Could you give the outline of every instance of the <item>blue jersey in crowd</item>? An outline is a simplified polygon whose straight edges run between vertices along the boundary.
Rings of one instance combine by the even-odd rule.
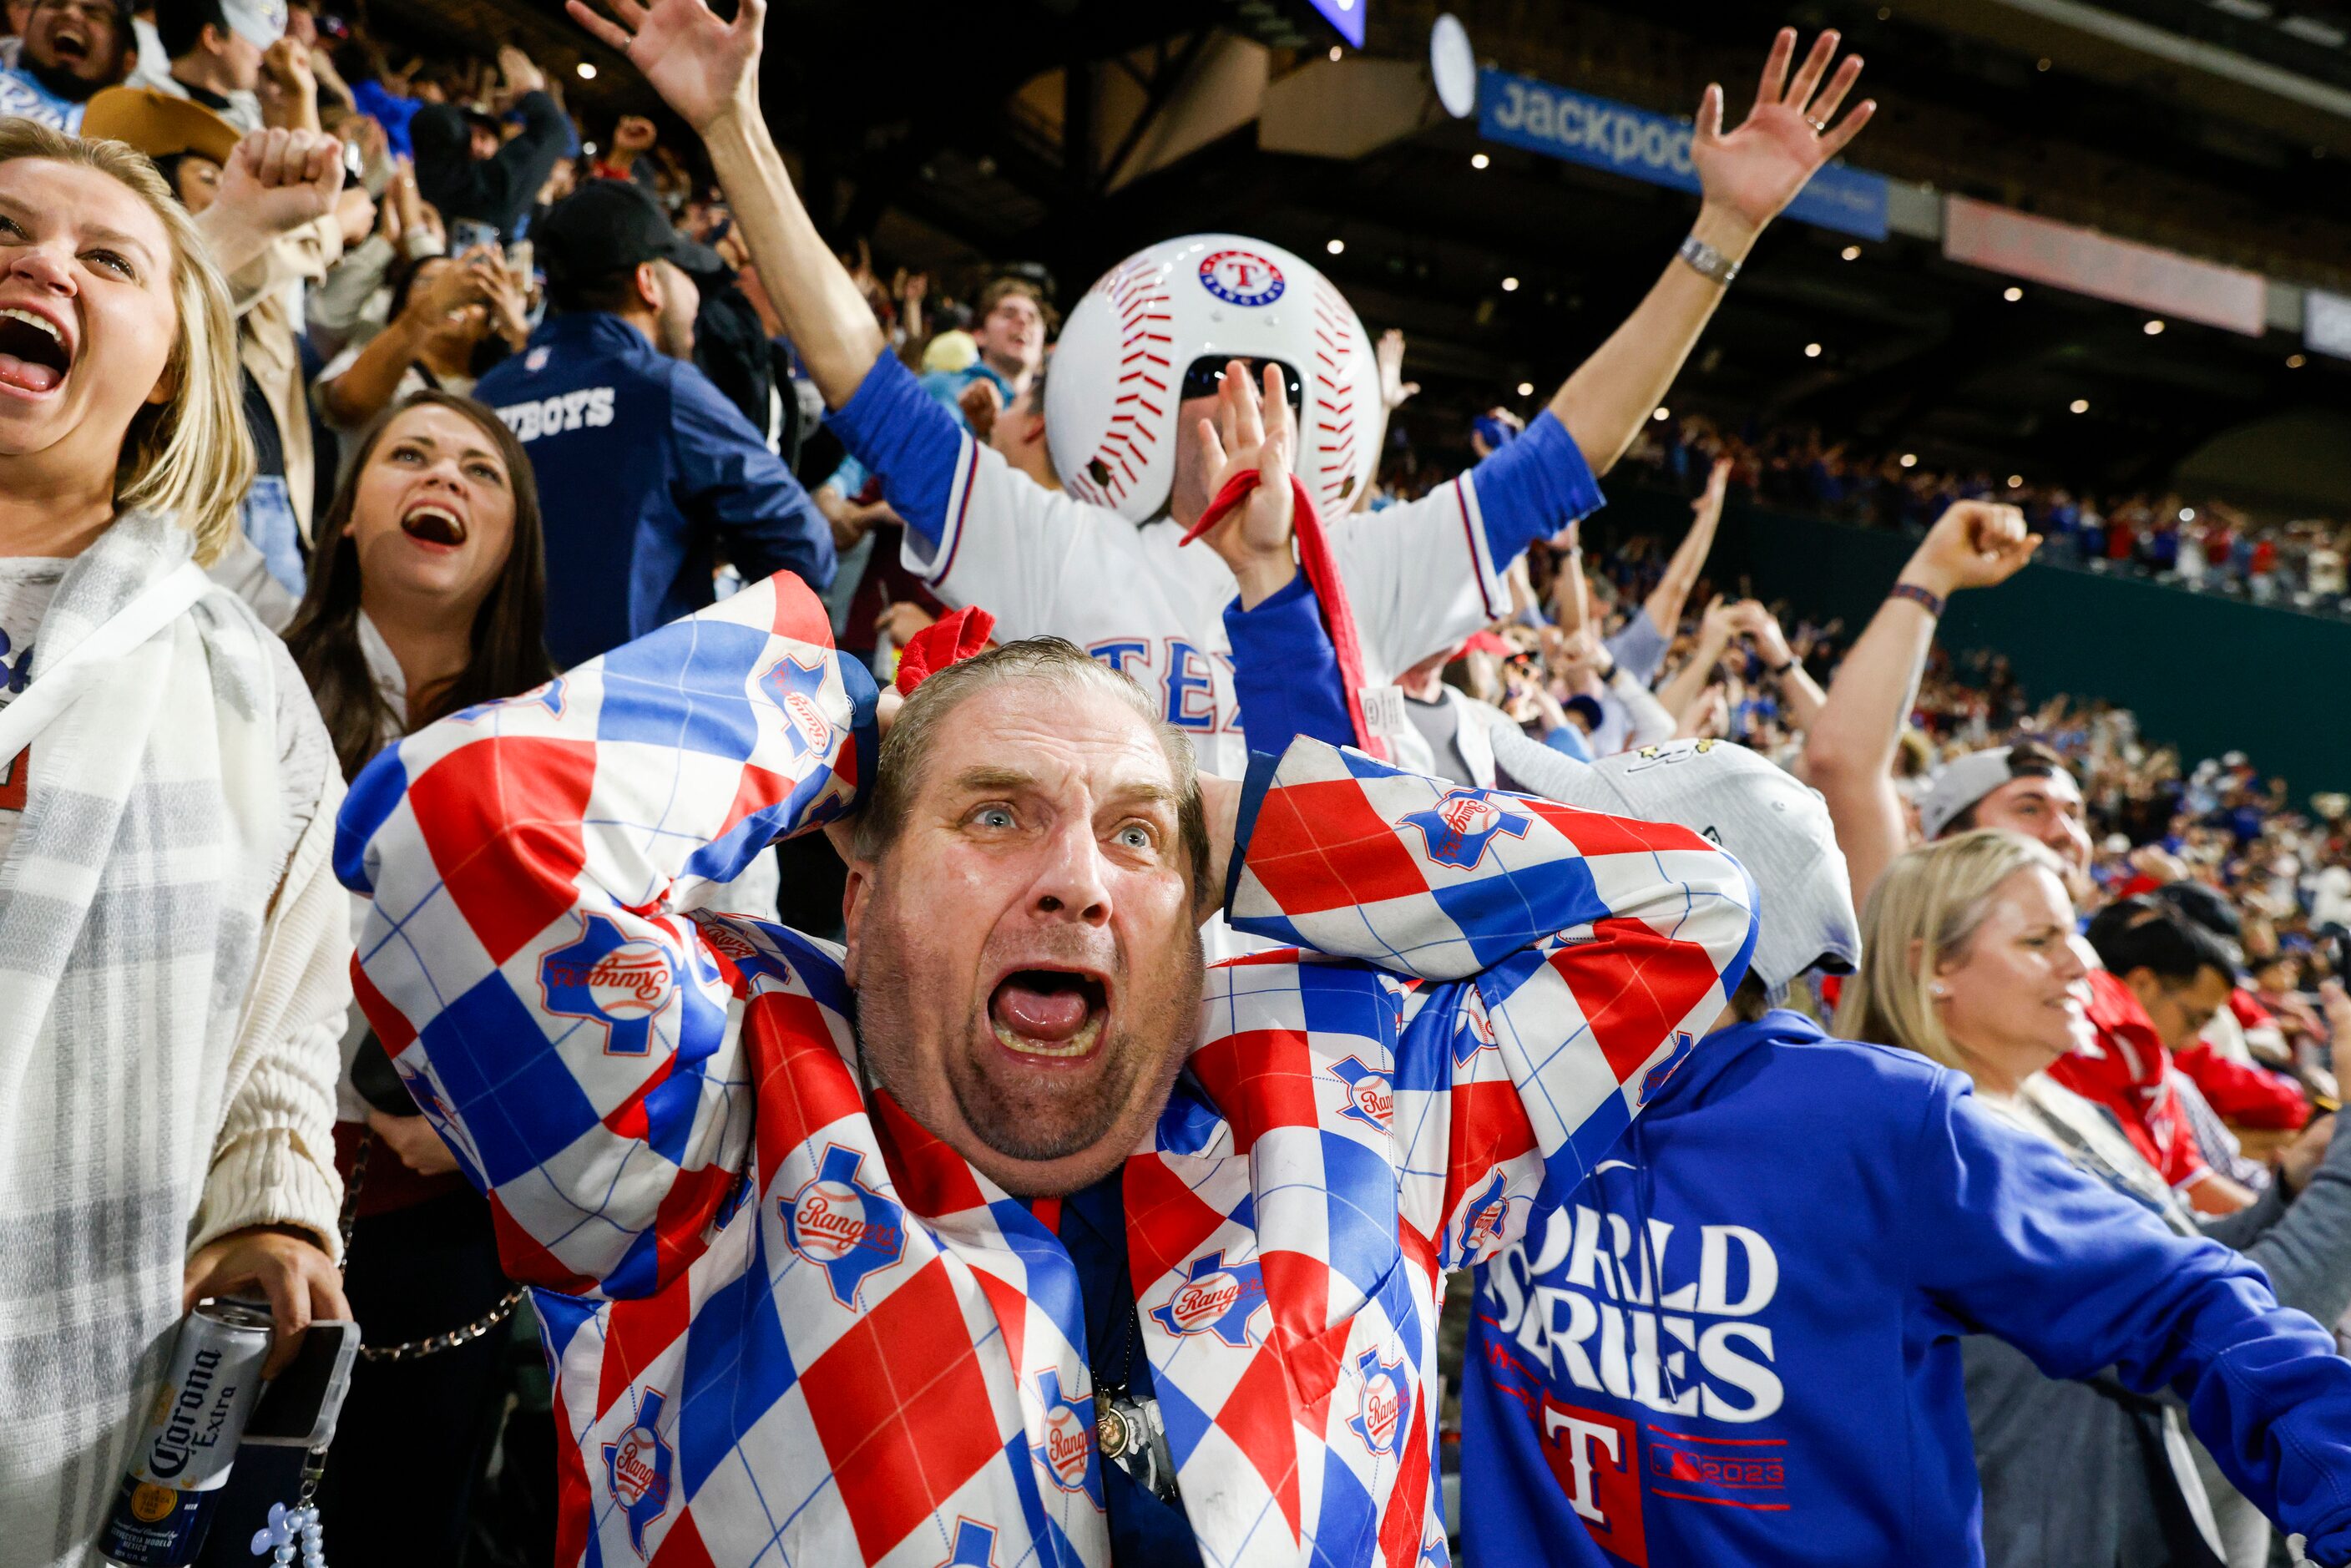
[[[1464,1547],[1471,1568],[1535,1563],[1662,1568],[1882,1563],[1980,1564],[1980,1500],[1961,1372],[1960,1335],[1988,1331],[2022,1348],[2051,1376],[2081,1377],[2109,1368],[2129,1385],[2183,1394],[2197,1431],[2251,1500],[2332,1552],[2351,1544],[2351,1508],[2332,1492],[2351,1470],[2351,1401],[2338,1384],[2315,1382],[2293,1358],[2332,1355],[2332,1340],[2314,1321],[2276,1305],[2257,1266],[2214,1242],[2187,1239],[1982,1104],[1965,1079],[1907,1051],[1830,1040],[1804,1017],[1785,1011],[1707,1037],[1661,1087],[1616,1153],[1513,1246],[1482,1265],[1462,1397]]]
[[[551,317],[533,334],[526,350],[484,376],[474,392],[516,433],[532,461],[546,528],[549,651],[562,667],[576,664],[710,604],[719,547],[748,581],[789,570],[820,591],[836,570],[831,528],[786,466],[738,410],[692,364],[661,354],[645,335],[615,315],[584,312]]]

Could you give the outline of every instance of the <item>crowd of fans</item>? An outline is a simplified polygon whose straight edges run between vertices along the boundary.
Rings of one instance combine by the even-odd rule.
[[[1919,531],[1957,500],[1986,500],[2016,506],[2050,542],[2044,560],[2142,576],[2192,591],[2217,592],[2324,613],[2351,613],[2346,601],[2346,552],[2351,552],[2351,523],[2322,518],[2262,519],[2224,499],[2145,492],[2097,495],[2012,474],[1939,472],[1909,453],[1866,454],[1813,429],[1735,434],[1695,414],[1662,422],[1640,442],[1630,460],[1681,482],[1719,456],[1730,457],[1739,481],[1767,504],[1860,524]]]
[[[275,743],[316,806],[413,731],[529,690],[777,574],[820,594],[836,646],[888,685],[902,651],[949,610],[947,496],[974,507],[971,474],[914,484],[919,455],[872,434],[883,384],[841,345],[870,329],[914,389],[1039,495],[1062,490],[1046,414],[1061,284],[1038,267],[1008,264],[947,285],[858,248],[838,269],[871,326],[808,328],[811,283],[763,273],[701,146],[671,146],[649,118],[585,123],[522,50],[462,60],[423,55],[308,0],[10,0],[0,67],[0,164],[119,141],[152,167],[85,158],[225,279],[225,298],[180,288],[221,340],[122,374],[168,415],[121,409],[144,488],[108,493],[213,518],[197,555],[286,646],[255,656],[253,689],[307,686],[324,736],[287,718]],[[1931,629],[1949,591],[1991,590],[2040,550],[2272,603],[2346,609],[2346,528],[2315,520],[2259,525],[2220,501],[2087,497],[2002,476],[1931,474],[1903,455],[1866,458],[1809,432],[1755,438],[1633,410],[1628,460],[1694,497],[1688,532],[1585,550],[1578,523],[1532,536],[1485,626],[1394,673],[1395,754],[1459,787],[1543,793],[1557,764],[1600,764],[1686,739],[1732,741],[1823,792],[1859,900],[1911,844],[1973,826],[2014,826],[2052,852],[2010,866],[2052,873],[2125,989],[2093,1018],[2155,1048],[2126,1082],[2068,1083],[2110,1109],[2180,1226],[2305,1191],[2325,1165],[2337,1044],[2351,1031],[2351,800],[2295,794],[2241,755],[2189,760],[2110,703],[2023,690],[1995,651],[1935,648]],[[543,1561],[557,1525],[548,1389],[513,1348],[530,1311],[507,1270],[521,1252],[444,1135],[449,1112],[355,1007],[307,1020],[307,1073],[337,1082],[332,1184],[258,1153],[235,1197],[215,1173],[179,1197],[194,1246],[187,1291],[250,1288],[361,1322],[369,1342],[319,1495],[344,1563]],[[1734,492],[1842,519],[1911,529],[1923,542],[1879,620],[1857,629],[1725,592],[1707,566],[1725,497]],[[744,868],[723,905],[839,936],[841,873],[813,836]],[[127,1379],[181,1291],[178,1237],[96,1265],[131,1307],[93,1328]],[[117,336],[78,344],[30,301],[0,311],[0,381],[37,396]],[[20,693],[75,583],[0,566],[0,660]],[[124,1455],[60,1415],[37,1492],[60,1518],[114,1486]],[[1324,526],[1374,534],[1462,476],[1406,452]],[[327,854],[300,833],[247,901],[276,946]],[[199,419],[241,428],[251,455],[191,476],[155,455]],[[1978,819],[1996,784],[1960,797],[1987,758],[2049,793],[2042,821]],[[2351,1228],[2311,1243],[2338,1259],[2289,1301],[2335,1322],[2351,1296]],[[1496,409],[1464,435],[1479,460],[1568,435]],[[229,1515],[293,1494],[295,1478],[260,1459],[238,1468]],[[2267,1524],[2231,1518],[2210,1471],[2227,1562],[2268,1561]],[[1414,395],[1394,331],[1376,349],[1383,416]],[[0,245],[41,243],[26,202],[0,189]],[[57,1215],[135,1197],[95,1177],[45,1206]],[[1838,987],[1813,976],[1784,994],[1825,1019]],[[48,1403],[88,1415],[120,1391],[93,1384]],[[187,267],[117,241],[124,273]],[[2191,952],[2137,960],[2153,922]],[[0,819],[25,810],[23,775],[0,782]],[[285,1121],[251,1134],[298,1144],[322,1131]],[[2210,972],[2225,983],[2199,1006],[2176,999]],[[1995,1530],[1994,1563],[2035,1560]],[[1180,668],[1165,674],[1171,720],[1181,716]],[[2334,1212],[2302,1198],[2304,1231]]]

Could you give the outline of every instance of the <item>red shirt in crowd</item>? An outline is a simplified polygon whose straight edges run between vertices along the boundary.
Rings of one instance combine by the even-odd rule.
[[[2141,1003],[2120,979],[2102,968],[2088,975],[2092,998],[2086,1013],[2096,1030],[2095,1043],[2062,1058],[2048,1071],[2056,1082],[2111,1110],[2132,1142],[2175,1189],[2184,1190],[2210,1173],[2166,1076],[2171,1057]]]

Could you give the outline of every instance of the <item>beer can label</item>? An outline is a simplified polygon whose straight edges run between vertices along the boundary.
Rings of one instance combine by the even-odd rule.
[[[193,1563],[204,1542],[213,1509],[222,1494],[221,1490],[184,1490],[130,1476],[124,1479],[99,1543],[106,1559],[126,1568],[183,1568]]]
[[[249,1415],[259,1395],[269,1343],[268,1329],[225,1314],[225,1310],[200,1308],[183,1322],[166,1379],[159,1391],[148,1430],[133,1458],[132,1479],[184,1491],[207,1490],[224,1485]]]

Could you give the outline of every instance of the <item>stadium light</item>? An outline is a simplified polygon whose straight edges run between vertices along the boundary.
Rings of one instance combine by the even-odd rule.
[[[591,63],[584,60],[578,63],[576,68],[578,76],[583,80],[593,80],[597,75],[597,68]]]
[[[2020,489],[2023,486],[2024,481],[2023,476],[2020,474],[2011,474],[2008,478],[2008,486],[2012,489]]]
[[[1531,382],[1521,382],[1517,387],[1518,394],[1523,397],[1531,395],[1535,390]]]
[[[2037,60],[2036,68],[2039,72],[2047,73],[2052,68],[2053,63],[2050,57],[2043,57]]]
[[[1858,260],[1863,253],[1861,247],[1856,245],[1849,245],[1843,249],[1841,256],[1843,260],[1849,262]]]
[[[2298,352],[2288,356],[2285,361],[2287,367],[2291,369],[2299,369],[2304,367],[2306,362],[2305,356]]]
[[[1909,453],[1904,453],[1898,459],[1899,466],[1907,469],[1916,466],[1917,459],[1915,454]]]
[[[1470,161],[1471,167],[1476,170],[1483,170],[1489,167],[1490,160],[1488,155],[1482,152],[1474,153]]]
[[[2074,399],[2069,406],[2070,412],[2075,414],[2086,413],[2090,406],[2087,399]]]
[[[1338,46],[1333,45],[1329,50],[1328,57],[1331,62],[1337,63],[1343,59],[1343,49]]]
[[[2023,297],[2023,291],[2020,286],[2011,286],[2003,291],[2003,299],[2011,303],[2021,301]]]
[[[2146,334],[2151,337],[2162,334],[2166,328],[2166,324],[2161,319],[2151,319],[2145,323],[2143,329]]]
[[[1823,350],[1822,345],[1817,341],[1806,343],[1803,350],[1804,356],[1810,359],[1819,358]]]
[[[1520,280],[1515,277],[1505,277],[1500,283],[1501,289],[1505,292],[1514,292],[1520,287]]]
[[[1658,422],[1665,422],[1670,418],[1670,410],[1666,405],[1659,405],[1653,413],[1652,418]]]
[[[1329,255],[1337,256],[1344,253],[1345,246],[1343,239],[1334,237],[1326,242],[1326,250]]]
[[[2182,507],[2179,514],[2179,521],[2185,523],[2190,522],[2194,520],[2196,514],[2194,507]]]

